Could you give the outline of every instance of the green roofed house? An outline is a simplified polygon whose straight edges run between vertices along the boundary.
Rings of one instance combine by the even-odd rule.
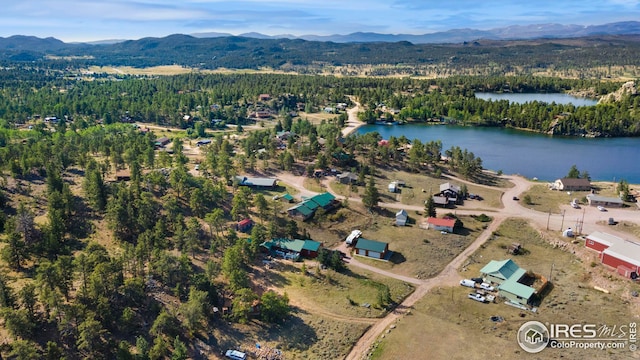
[[[501,261],[492,260],[479,271],[486,280],[494,283],[501,284],[507,280],[517,271],[521,269],[517,264],[510,259],[505,260]]]
[[[317,257],[319,249],[322,247],[322,243],[315,241],[309,240],[279,238],[270,240],[260,245],[276,255],[289,259],[297,260],[301,256],[311,258]]]
[[[525,269],[520,268],[517,264],[510,259],[499,261],[493,260],[483,267],[480,271],[486,281],[499,284],[497,287],[499,295],[507,299],[512,303],[522,305],[530,305],[535,294],[539,294],[544,289],[548,282],[544,277],[532,273],[528,273]],[[533,286],[538,281],[538,288]]]
[[[288,193],[283,194],[285,195],[280,196],[280,200],[281,199],[287,202],[292,203],[294,201],[294,197]]]
[[[377,259],[384,259],[388,251],[388,243],[371,240],[359,238],[354,248],[355,250],[355,254],[357,255],[369,257]]]
[[[313,216],[316,210],[321,207],[326,210],[330,210],[340,203],[335,199],[335,196],[327,192],[324,193],[319,194],[309,198],[305,198],[303,201],[288,209],[287,208],[288,215],[292,217],[301,219],[306,220]]]

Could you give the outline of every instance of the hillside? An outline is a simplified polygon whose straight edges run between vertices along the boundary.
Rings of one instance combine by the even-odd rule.
[[[0,40],[0,61],[12,61],[47,62],[50,57],[66,57],[73,66],[123,66],[144,67],[175,64],[183,66],[204,69],[230,68],[237,69],[253,69],[268,68],[289,71],[315,72],[322,68],[351,65],[359,66],[372,65],[382,65],[402,68],[410,73],[410,69],[438,66],[445,66],[460,72],[464,69],[489,68],[484,70],[500,73],[517,69],[522,72],[543,71],[547,69],[585,69],[603,66],[640,66],[640,59],[634,55],[640,52],[640,35],[608,35],[566,39],[498,40],[482,40],[452,44],[414,44],[410,42],[341,43],[293,39],[262,39],[243,37],[196,38],[192,36],[176,34],[162,38],[146,38],[111,44],[95,45],[62,43],[54,39],[29,38],[25,41],[15,37]]]

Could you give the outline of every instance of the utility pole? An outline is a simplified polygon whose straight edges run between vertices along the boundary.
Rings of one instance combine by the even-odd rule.
[[[555,264],[556,263],[552,263],[549,277],[548,281],[551,282],[552,280],[552,274]]]
[[[563,227],[565,212],[567,210],[563,210],[562,214],[562,218],[561,227],[560,231],[563,231]]]
[[[551,212],[551,209],[549,209],[547,223],[546,230],[549,230],[549,224]]]

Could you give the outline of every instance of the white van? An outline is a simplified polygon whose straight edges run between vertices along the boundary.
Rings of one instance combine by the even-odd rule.
[[[467,287],[474,288],[475,288],[475,282],[472,280],[468,279],[464,279],[460,281],[460,285]]]
[[[233,360],[245,360],[247,359],[247,355],[244,353],[237,350],[227,350],[225,354],[226,357]]]

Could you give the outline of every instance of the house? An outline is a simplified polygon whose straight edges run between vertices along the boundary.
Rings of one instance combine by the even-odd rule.
[[[623,207],[624,203],[620,198],[614,197],[605,197],[593,194],[589,194],[586,196],[590,206],[594,206],[615,207]]]
[[[633,241],[623,239],[613,235],[601,232],[596,232],[586,235],[585,246],[597,252],[601,263],[615,269],[621,275],[627,278],[636,279],[640,273],[640,243]]]
[[[368,257],[378,259],[384,259],[388,252],[388,243],[365,239],[360,237],[357,242],[354,248],[356,255]]]
[[[246,186],[258,188],[274,188],[277,184],[277,179],[273,178],[251,178],[244,176],[234,176],[239,186]]]
[[[345,173],[338,174],[336,177],[339,182],[343,184],[357,184],[358,182],[358,177],[357,175],[350,172],[343,172]]]
[[[270,94],[266,94],[266,93],[264,94],[260,94],[258,98],[259,101],[267,101],[271,99]]]
[[[589,179],[583,178],[561,178],[563,179],[557,179],[553,184],[551,188],[555,190],[566,191],[591,191],[591,184]]]
[[[441,207],[445,208],[450,207],[450,203],[448,199],[446,197],[438,196],[433,196],[432,198],[435,206]]]
[[[204,139],[197,141],[196,146],[200,147],[201,146],[208,145],[213,141],[210,139]]]
[[[115,180],[118,181],[127,181],[131,180],[131,171],[128,169],[124,169],[122,170],[117,170],[115,174]]]
[[[487,281],[498,284],[498,294],[512,303],[520,305],[530,305],[534,299],[534,295],[539,294],[544,290],[548,283],[547,279],[539,275],[529,273],[524,269],[520,268],[517,264],[510,259],[500,261],[492,260],[479,271],[483,277]],[[533,286],[537,284],[537,288]]]
[[[253,220],[249,218],[245,218],[237,223],[236,228],[239,231],[245,233],[250,232],[254,224]]]
[[[439,231],[446,231],[452,233],[454,231],[456,220],[451,218],[442,218],[428,217],[426,221],[427,223],[427,228],[432,229]]]
[[[485,280],[494,283],[501,284],[507,280],[512,276],[517,273],[524,270],[520,268],[517,264],[510,259],[505,260],[501,261],[492,260],[480,270],[480,272]]]
[[[403,209],[402,209],[396,213],[395,218],[396,216],[396,220],[395,222],[396,226],[405,226],[407,222],[408,218],[408,216],[407,212]]]
[[[462,199],[463,194],[461,192],[461,188],[448,182],[440,185],[440,191],[437,197],[446,198],[449,205],[462,204],[463,198]]]
[[[335,196],[330,193],[326,192],[325,193],[319,194],[309,198],[303,198],[303,201],[288,209],[287,210],[289,216],[303,220],[306,220],[313,216],[313,215],[318,208],[322,208],[325,210],[330,210],[338,205],[339,201],[336,200]]]
[[[164,147],[170,143],[170,139],[166,137],[162,137],[157,139],[156,138],[155,144],[154,142],[155,147]]]
[[[279,238],[270,240],[260,245],[270,252],[275,254],[284,258],[297,260],[300,256],[309,258],[313,258],[317,257],[319,251],[323,244],[317,241],[309,240]]]

